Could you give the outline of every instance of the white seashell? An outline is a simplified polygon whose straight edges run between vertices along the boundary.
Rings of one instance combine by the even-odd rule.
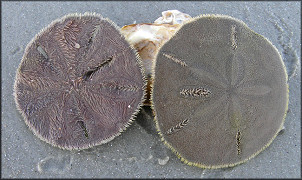
[[[154,61],[158,50],[160,46],[173,36],[173,35],[177,29],[177,28],[181,26],[177,24],[176,25],[164,24],[134,24],[126,26],[125,26],[121,28],[121,32],[125,37],[128,42],[137,50],[142,60],[143,65],[145,69],[145,73],[147,77],[151,75],[152,71],[152,67],[153,61]]]
[[[147,101],[145,101],[145,105],[149,104],[150,91],[151,87],[152,69],[158,51],[160,47],[174,35],[178,28],[180,28],[183,23],[193,18],[187,14],[181,12],[177,10],[162,11],[162,17],[156,19],[154,23],[148,23],[134,24],[123,26],[120,31],[124,35],[126,39],[138,52],[142,60],[142,62],[145,72],[145,74],[148,80],[147,91]]]
[[[137,50],[139,54],[142,59],[145,70],[146,76],[151,76],[152,69],[152,65],[158,51],[159,47],[172,37],[176,31],[181,25],[183,23],[193,18],[187,14],[181,12],[177,10],[162,11],[162,17],[156,19],[154,23],[149,23],[135,24],[127,25],[121,28],[121,32],[125,37],[128,42]]]
[[[153,22],[156,24],[172,24],[170,25],[177,24],[182,24],[187,21],[191,19],[192,17],[189,15],[181,12],[177,10],[167,10],[162,12],[162,17],[160,17]]]

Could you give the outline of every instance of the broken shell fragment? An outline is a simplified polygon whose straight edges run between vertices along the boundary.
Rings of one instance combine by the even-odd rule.
[[[141,58],[142,58],[143,66],[145,70],[145,75],[150,77],[152,73],[152,65],[155,58],[155,56],[160,46],[170,38],[175,33],[177,29],[181,25],[157,24],[149,24],[145,23],[147,24],[134,24],[125,26],[121,28],[121,32],[125,37],[128,42],[134,46],[134,47],[138,52]]]
[[[181,25],[183,23],[191,19],[189,15],[182,13],[177,10],[171,10],[162,12],[163,16],[157,19],[154,23],[150,23],[136,24],[127,25],[121,28],[121,32],[125,37],[128,42],[137,50],[142,60],[143,66],[145,71],[145,75],[148,79],[147,90],[147,97],[144,103],[146,105],[150,105],[150,95],[152,80],[152,70],[156,55],[161,45],[163,44],[173,36],[176,31]]]
[[[160,17],[153,22],[156,24],[172,24],[170,25],[178,24],[182,24],[186,22],[192,18],[190,15],[183,13],[177,10],[167,10],[162,12],[162,17]]]
[[[140,60],[134,50],[120,33],[118,27],[109,20],[96,14],[86,13],[84,15],[78,14],[71,14],[56,20],[38,34],[34,38],[27,46],[23,57],[16,74],[14,89],[15,100],[18,108],[30,129],[41,139],[46,142],[64,149],[84,149],[108,142],[118,135],[129,125],[141,106],[144,98],[145,81]]]
[[[288,104],[288,90],[286,69],[278,50],[267,39],[251,30],[242,22],[229,16],[215,15],[205,15],[193,19],[181,27],[172,38],[161,47],[158,53],[154,71],[155,77],[152,92],[152,106],[154,110],[157,128],[165,144],[169,147],[187,164],[205,168],[218,168],[235,166],[252,158],[269,146],[283,126]]]

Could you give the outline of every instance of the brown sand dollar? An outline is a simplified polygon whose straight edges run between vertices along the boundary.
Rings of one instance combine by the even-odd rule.
[[[28,45],[16,74],[14,93],[17,106],[31,130],[41,139],[55,146],[65,149],[83,149],[108,142],[118,135],[129,125],[141,106],[144,98],[145,81],[141,67],[141,62],[134,50],[119,32],[119,28],[108,19],[96,14],[86,13],[82,14],[71,14],[56,20],[34,37]]]
[[[231,17],[219,15],[205,15],[196,18],[182,26],[174,36],[161,47],[158,54],[154,71],[155,75],[152,97],[157,127],[163,140],[185,163],[205,168],[217,168],[234,166],[244,162],[257,155],[271,143],[283,125],[288,103],[288,94],[287,75],[282,59],[277,50],[269,41],[260,35],[255,33],[242,22]]]

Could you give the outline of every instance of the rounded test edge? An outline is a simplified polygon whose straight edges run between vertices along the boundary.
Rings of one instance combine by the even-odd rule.
[[[127,42],[125,38],[120,32],[120,28],[113,22],[108,18],[104,18],[101,14],[89,12],[85,12],[84,14],[78,13],[71,13],[64,16],[56,19],[52,21],[52,22],[37,33],[31,40],[27,45],[24,51],[21,61],[18,66],[15,77],[15,82],[13,86],[13,94],[17,109],[20,113],[24,119],[24,121],[27,126],[33,133],[36,136],[41,140],[55,147],[57,147],[64,150],[82,150],[86,149],[103,144],[104,144],[112,140],[116,137],[118,136],[129,127],[134,120],[143,105],[143,101],[145,100],[146,94],[145,88],[147,85],[147,81],[144,74],[144,70],[142,66],[142,62],[138,53],[132,45]],[[116,134],[108,137],[96,143],[92,144],[88,144],[87,146],[83,146],[82,148],[78,148],[70,146],[68,147],[59,146],[56,144],[42,137],[36,130],[28,121],[24,113],[21,109],[19,104],[17,100],[17,94],[16,90],[17,82],[19,81],[18,76],[21,66],[24,61],[26,55],[28,51],[28,49],[34,42],[37,39],[44,33],[45,33],[49,32],[47,30],[52,26],[57,23],[62,22],[67,18],[72,17],[86,17],[84,16],[89,16],[98,17],[102,20],[109,22],[119,33],[123,40],[125,40],[131,49],[135,54],[138,65],[143,78],[143,95],[140,102],[131,116],[127,123],[122,127],[119,130]]]
[[[160,136],[161,140],[169,149],[171,149],[174,154],[183,162],[188,165],[193,166],[200,167],[198,168],[213,169],[224,168],[233,167],[246,162],[256,156],[270,145],[276,137],[282,128],[284,124],[287,113],[289,100],[289,86],[287,83],[287,91],[286,95],[287,99],[284,116],[280,126],[275,135],[271,138],[269,142],[259,150],[248,158],[245,159],[236,163],[230,164],[226,164],[215,166],[208,166],[204,164],[196,162],[192,162],[183,157],[173,146],[166,141],[160,129],[159,124],[156,113],[155,106],[153,100],[153,96],[154,92],[153,85],[155,83],[156,79],[155,70],[157,58],[160,51],[164,45],[170,41],[173,37],[177,35],[179,31],[182,27],[183,26],[189,23],[196,21],[201,18],[205,17],[220,18],[224,18],[234,20],[241,23],[245,28],[247,28],[257,35],[259,36],[268,42],[275,50],[278,54],[281,60],[282,65],[285,73],[286,82],[288,82],[288,77],[286,67],[281,56],[279,51],[278,50],[268,39],[261,35],[257,33],[250,28],[242,21],[233,17],[227,15],[215,14],[203,14],[193,18],[178,28],[175,34],[165,43],[159,48],[158,53],[156,56],[156,59],[153,64],[152,70],[152,74],[154,78],[153,81],[151,91],[151,107],[153,111],[154,119],[154,123],[155,121],[157,131]]]

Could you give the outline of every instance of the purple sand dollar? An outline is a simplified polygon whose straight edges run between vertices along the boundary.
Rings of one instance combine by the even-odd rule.
[[[18,108],[30,129],[41,139],[55,146],[65,149],[84,149],[110,141],[121,133],[131,122],[141,107],[145,93],[145,80],[141,66],[141,62],[135,50],[130,46],[119,32],[119,28],[113,23],[97,14],[86,13],[82,14],[71,14],[56,20],[37,34],[27,46],[21,62],[17,71],[14,89],[15,100]]]
[[[165,144],[169,147],[187,164],[205,168],[218,168],[235,166],[252,158],[269,146],[282,127],[285,119],[288,103],[288,90],[286,69],[280,55],[275,47],[264,37],[254,32],[242,22],[229,16],[215,15],[205,15],[196,18],[183,25],[173,37],[163,45],[159,51],[154,69],[155,76],[152,94],[152,106],[155,112],[157,128]]]

